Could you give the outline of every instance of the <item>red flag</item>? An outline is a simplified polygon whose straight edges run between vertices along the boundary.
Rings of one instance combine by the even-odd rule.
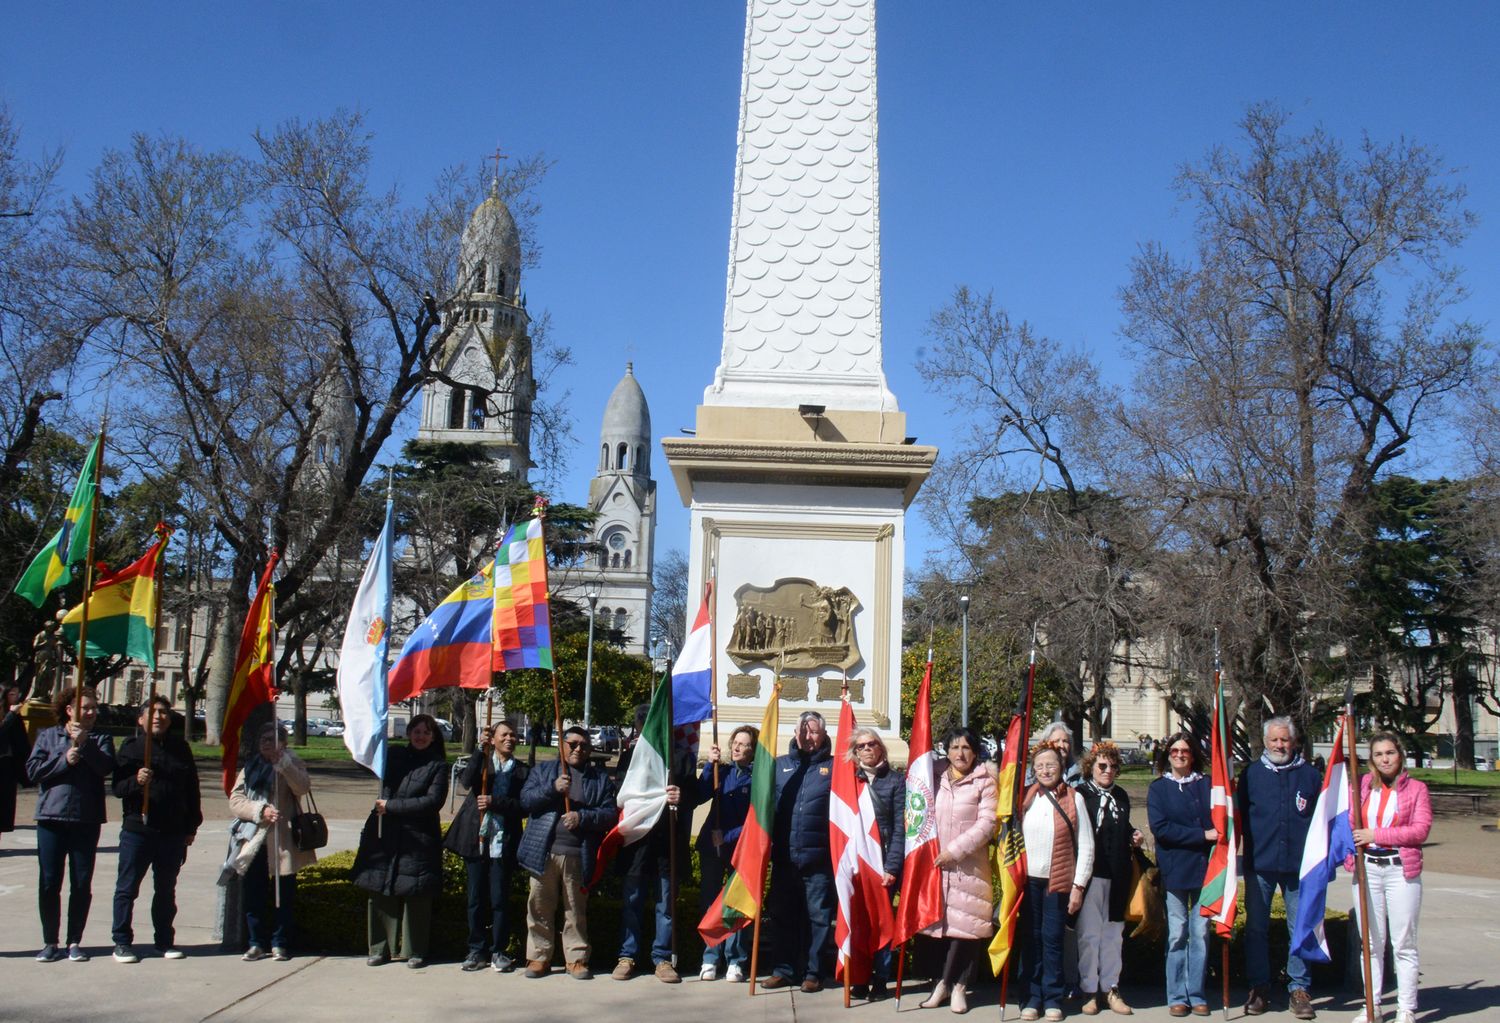
[[[274,647],[275,625],[273,620],[274,588],[271,580],[280,552],[273,551],[250,606],[236,657],[232,686],[226,702],[225,718],[221,732],[223,785],[226,796],[231,792],[236,774],[241,731],[249,715],[255,708],[276,698],[274,679]]]
[[[1226,937],[1231,936],[1237,909],[1238,882],[1237,857],[1235,852],[1237,827],[1231,745],[1232,723],[1228,720],[1223,683],[1216,668],[1215,712],[1211,728],[1211,816],[1218,838],[1212,851],[1200,897],[1200,913],[1212,919],[1217,933]]]
[[[939,847],[935,824],[936,794],[936,760],[932,752],[930,716],[930,689],[933,663],[930,651],[914,709],[909,746],[909,765],[906,777],[905,846],[902,888],[895,921],[894,943],[903,944],[924,928],[940,920],[943,914],[941,875],[936,863]]]
[[[860,785],[856,775],[858,768],[853,759],[842,759],[856,725],[853,710],[847,699],[842,702],[830,801],[830,842],[838,904],[835,934],[837,954],[836,976],[841,979],[847,969],[852,983],[868,983],[874,952],[890,944],[894,929],[889,892],[882,883],[884,871],[873,801],[867,786]]]

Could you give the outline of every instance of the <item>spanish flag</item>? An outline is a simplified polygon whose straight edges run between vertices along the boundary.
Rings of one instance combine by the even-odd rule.
[[[771,845],[771,832],[775,810],[775,761],[781,687],[777,682],[761,726],[752,772],[749,810],[731,860],[731,872],[725,883],[723,890],[700,922],[698,929],[706,945],[712,946],[720,943],[735,931],[755,921],[761,912]]]
[[[280,554],[273,551],[251,603],[235,660],[235,668],[221,732],[223,785],[226,796],[232,791],[238,765],[240,734],[251,712],[261,705],[273,701],[276,696],[274,673],[275,652],[274,648],[275,626],[273,617],[274,589],[271,579]]]
[[[992,851],[992,866],[1001,883],[996,931],[988,950],[993,972],[998,977],[1002,976],[1012,950],[1027,873],[1027,863],[1020,808],[1020,794],[1025,775],[1027,737],[1023,711],[1012,716],[1006,736],[1005,746],[999,771],[997,808],[998,840]]]
[[[171,530],[164,526],[158,526],[158,541],[136,562],[118,572],[100,576],[87,600],[89,625],[86,654],[90,657],[117,655],[136,658],[155,671],[156,665],[155,635],[158,619],[161,555],[171,535]],[[62,621],[63,635],[75,650],[84,607],[81,603],[69,611]]]
[[[102,433],[92,445],[86,458],[65,513],[64,523],[50,542],[40,551],[17,583],[15,591],[39,609],[52,589],[67,584],[71,579],[71,566],[88,559],[92,511],[98,485],[98,469],[103,438]]]

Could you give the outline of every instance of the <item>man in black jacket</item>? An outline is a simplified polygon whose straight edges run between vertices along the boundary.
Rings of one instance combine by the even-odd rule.
[[[203,818],[197,770],[188,742],[169,732],[172,714],[169,700],[154,695],[142,708],[138,721],[141,730],[122,745],[116,756],[112,791],[122,800],[123,820],[119,843],[117,883],[113,903],[113,958],[120,963],[140,962],[133,948],[133,906],[148,868],[153,874],[152,918],[155,948],[167,959],[185,958],[174,942],[175,888],[178,874]],[[150,737],[150,767],[147,763],[147,733]]]
[[[773,973],[761,986],[772,989],[793,985],[801,973],[801,991],[811,993],[821,990],[824,978],[833,975],[835,892],[829,837],[829,809],[832,775],[831,744],[822,715],[813,711],[802,712],[789,754],[776,758],[774,775],[776,806],[773,829],[769,904],[774,944],[775,965]]]

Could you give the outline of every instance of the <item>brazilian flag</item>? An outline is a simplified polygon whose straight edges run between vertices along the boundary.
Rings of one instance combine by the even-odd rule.
[[[64,523],[56,535],[38,554],[17,584],[15,591],[39,609],[52,590],[71,581],[71,566],[87,559],[89,549],[91,514],[96,497],[98,461],[103,438],[101,434],[91,446],[66,511]]]

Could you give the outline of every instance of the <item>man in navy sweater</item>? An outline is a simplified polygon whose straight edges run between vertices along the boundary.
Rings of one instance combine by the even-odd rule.
[[[1246,882],[1246,969],[1250,989],[1245,1012],[1255,1016],[1267,1011],[1271,976],[1267,944],[1271,902],[1278,887],[1282,890],[1288,924],[1296,917],[1302,854],[1312,813],[1322,783],[1318,772],[1301,756],[1295,724],[1286,716],[1269,718],[1263,725],[1263,755],[1240,774],[1236,796],[1242,832],[1242,859]],[[1316,1018],[1308,992],[1309,968],[1300,957],[1289,953],[1286,965],[1290,1010],[1300,1020]]]

